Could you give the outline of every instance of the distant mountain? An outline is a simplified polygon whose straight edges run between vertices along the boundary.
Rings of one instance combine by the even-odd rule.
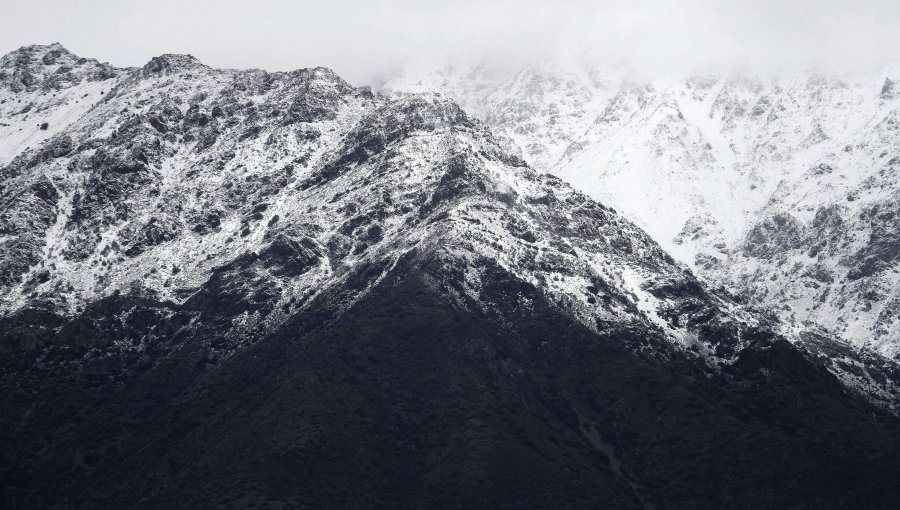
[[[807,329],[823,327],[858,347],[866,347],[896,359],[900,352],[900,210],[898,109],[900,105],[896,69],[848,76],[809,70],[767,77],[741,72],[692,76],[683,80],[655,81],[637,80],[621,70],[561,65],[547,58],[508,77],[489,79],[484,68],[474,81],[457,66],[425,72],[400,72],[384,86],[394,93],[431,87],[461,102],[534,167],[555,174],[582,191],[620,211],[640,225],[669,252],[715,285],[723,285],[757,305],[772,309],[785,321],[784,333],[796,336],[794,323]]]
[[[613,508],[890,508],[899,498],[898,365],[869,351],[852,348],[823,332],[791,344],[769,322],[722,291],[711,290],[632,222],[552,176],[533,169],[451,100],[429,92],[393,98],[352,86],[324,67],[283,73],[213,69],[186,55],[162,55],[140,68],[120,69],[76,57],[58,45],[25,47],[2,58],[3,167],[0,171],[0,425],[0,501],[9,508],[595,508],[600,504]]]

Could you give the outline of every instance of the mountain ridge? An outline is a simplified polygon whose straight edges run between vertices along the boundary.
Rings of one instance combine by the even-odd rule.
[[[14,506],[79,508],[116,505],[233,508],[272,501],[284,506],[430,507],[594,507],[599,500],[625,508],[690,508],[699,504],[761,506],[807,505],[838,508],[854,501],[887,508],[897,495],[890,481],[895,471],[897,368],[879,357],[866,357],[821,334],[816,352],[788,342],[766,320],[725,294],[707,288],[636,225],[558,179],[532,169],[452,101],[432,93],[392,99],[348,84],[324,67],[280,73],[213,69],[188,64],[129,70],[99,101],[36,148],[12,154],[0,173],[1,315],[0,320],[0,403],[7,410],[0,438],[13,447],[3,456],[4,501]]]
[[[511,78],[484,82],[452,69],[398,75],[384,84],[387,91],[415,90],[425,84],[465,103],[527,160],[624,213],[648,232],[679,260],[687,264],[712,285],[726,287],[759,306],[770,306],[785,324],[809,324],[823,327],[853,343],[894,358],[897,343],[896,294],[897,261],[890,233],[898,230],[891,222],[897,189],[891,181],[897,107],[890,66],[873,73],[843,75],[812,70],[763,76],[740,70],[729,73],[699,73],[683,80],[636,81],[620,70],[588,67],[576,70],[546,60],[526,67]],[[754,254],[771,250],[753,248],[754,243],[765,244],[768,218],[797,217],[803,228],[773,236],[797,236],[787,244],[769,243],[788,250],[784,255],[760,257]],[[818,224],[815,215],[828,213],[842,225],[826,234],[830,239],[816,239]],[[786,273],[773,282],[767,279],[772,272]],[[786,326],[784,334],[796,335],[796,328]]]

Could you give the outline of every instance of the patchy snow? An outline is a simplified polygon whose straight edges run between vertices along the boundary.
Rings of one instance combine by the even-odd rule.
[[[0,313],[11,314],[35,304],[52,304],[58,313],[71,314],[115,293],[139,293],[180,304],[197,294],[219,271],[246,270],[248,285],[259,277],[279,305],[267,317],[249,312],[239,317],[240,328],[275,327],[321,293],[354,287],[334,307],[346,307],[362,297],[406,255],[425,252],[463,275],[463,293],[479,306],[493,306],[482,293],[487,272],[498,267],[544,294],[550,304],[594,331],[636,326],[647,338],[719,364],[710,339],[690,318],[695,309],[740,340],[741,331],[761,323],[739,304],[709,290],[634,223],[552,175],[529,168],[505,149],[511,134],[494,135],[484,122],[473,121],[448,98],[435,93],[380,95],[352,87],[325,68],[284,73],[210,69],[187,56],[169,55],[155,58],[142,69],[118,70],[117,86],[57,133],[71,138],[72,148],[47,155],[45,143],[22,152],[2,176],[4,227],[11,231],[0,242],[29,241],[0,254],[2,276],[14,282],[0,289]],[[580,92],[559,102],[565,113],[548,117],[565,124],[590,114],[590,122],[555,131],[539,148],[540,157],[553,156],[570,135],[597,142],[607,162],[623,157],[637,166],[632,171],[608,164],[597,188],[629,199],[615,207],[653,215],[640,219],[655,234],[699,214],[698,231],[708,236],[683,241],[698,252],[726,239],[732,220],[723,229],[712,214],[729,203],[728,184],[704,187],[722,156],[724,131],[714,136],[711,121],[698,128],[688,123],[680,97],[631,84],[616,89],[588,74],[569,74],[545,90],[549,98],[577,82]],[[559,160],[584,163],[570,178],[592,179],[591,144],[577,150],[573,144]],[[267,250],[284,248],[272,264],[307,263],[298,274],[284,275],[261,261]],[[530,91],[555,70],[519,75],[515,86]],[[615,97],[598,117],[592,113],[607,92]],[[808,296],[799,295],[783,302],[809,307]],[[537,128],[522,131],[520,141],[540,136]],[[805,263],[800,252],[791,254],[789,264]],[[585,99],[580,94],[591,87],[602,91]],[[521,292],[515,305],[533,306]],[[702,190],[713,190],[722,196],[703,197]],[[43,200],[18,200],[25,192]],[[686,177],[681,165],[688,162],[693,173]],[[878,133],[890,140],[887,124]]]
[[[493,75],[489,68],[457,64],[425,72],[408,69],[385,83],[384,88],[398,94],[406,90],[433,88],[455,99],[539,170],[552,173],[634,221],[674,256],[708,280],[751,297],[757,305],[773,307],[784,321],[812,321],[835,331],[860,346],[867,345],[890,355],[900,352],[900,317],[890,309],[900,303],[896,258],[891,269],[853,283],[843,279],[855,254],[866,247],[876,232],[864,211],[889,208],[900,199],[894,162],[900,155],[900,93],[889,85],[897,80],[897,65],[849,76],[809,68],[775,75],[754,75],[743,71],[694,75],[681,80],[635,80],[624,71],[587,65],[565,65],[545,58],[507,75]],[[841,246],[804,259],[800,253],[760,260],[742,255],[754,228],[772,215],[791,214],[811,231],[800,244],[813,242],[816,212],[832,206],[838,207],[847,231],[838,241]],[[836,275],[834,283],[808,282],[800,275],[823,267]],[[788,264],[799,269],[785,273],[782,267]]]

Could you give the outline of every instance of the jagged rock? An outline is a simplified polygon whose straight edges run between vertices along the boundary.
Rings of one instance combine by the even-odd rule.
[[[44,46],[38,45],[23,47],[0,58],[0,86],[5,86],[17,93],[36,90],[60,90],[76,85],[84,81],[103,81],[116,77],[118,71],[108,64],[99,62],[93,59],[83,59],[71,53],[58,43]]]
[[[783,253],[788,250],[799,247],[803,240],[803,228],[799,221],[789,214],[777,214],[756,225],[748,234],[742,251],[751,256],[763,258],[769,258]]]
[[[154,57],[141,68],[141,72],[145,76],[162,75],[209,69],[203,64],[197,59],[191,55],[169,54],[165,54],[157,57]]]

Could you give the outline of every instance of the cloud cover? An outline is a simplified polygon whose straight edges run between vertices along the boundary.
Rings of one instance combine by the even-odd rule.
[[[321,65],[331,67],[357,85],[370,82],[400,65],[457,57],[509,66],[544,54],[622,62],[649,74],[683,73],[704,65],[742,65],[775,68],[815,63],[849,70],[874,67],[900,59],[900,2],[893,0],[844,1],[832,0],[758,0],[753,2],[697,0],[571,0],[567,1],[385,0],[360,1],[330,0],[202,0],[110,1],[3,0],[0,18],[0,53],[23,45],[59,41],[73,52],[123,66],[138,65],[163,52],[191,53],[211,66],[284,70]]]

